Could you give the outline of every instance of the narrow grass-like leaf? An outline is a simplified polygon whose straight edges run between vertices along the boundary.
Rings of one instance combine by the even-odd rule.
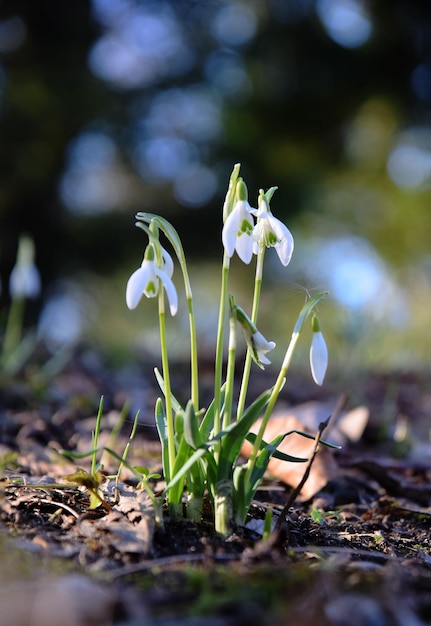
[[[327,296],[329,292],[327,291],[323,291],[310,298],[305,304],[300,312],[295,324],[293,332],[299,334],[301,331],[304,323],[320,300]]]
[[[163,394],[166,398],[166,389],[164,379],[162,375],[159,371],[158,368],[155,368],[154,371],[156,379]],[[180,404],[173,394],[172,393],[170,394],[171,400],[171,405],[175,413],[183,409],[182,408]]]
[[[187,442],[192,449],[195,450],[200,447],[202,442],[201,438],[201,434],[199,429],[198,418],[195,412],[193,405],[190,400],[187,404],[184,414],[184,437]]]
[[[294,431],[285,434],[281,434],[276,437],[270,444],[263,440],[262,441],[260,447],[260,451],[273,445],[277,442],[273,451],[272,456],[277,459],[289,462],[300,463],[305,462],[309,459],[300,457],[295,457],[282,452],[276,449],[284,439],[287,436],[293,433]],[[256,433],[249,432],[245,438],[252,444],[254,444],[256,437]]]
[[[261,414],[270,397],[272,389],[270,389],[261,394],[246,410],[240,420],[232,424],[222,431],[222,436],[218,472],[218,481],[227,478],[231,478],[234,465],[239,454],[245,438],[251,427]]]
[[[213,399],[203,418],[199,428],[200,432],[201,442],[209,441],[208,440],[212,431],[214,427],[214,423],[215,403]],[[220,402],[222,406],[225,398],[225,390],[226,386],[225,384],[221,387],[220,394]]]

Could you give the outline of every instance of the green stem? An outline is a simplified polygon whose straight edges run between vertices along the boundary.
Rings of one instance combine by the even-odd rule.
[[[223,414],[223,430],[232,422],[232,408],[235,366],[236,344],[236,326],[235,305],[233,296],[229,295],[229,335],[228,358],[226,378],[226,389],[225,402]]]
[[[247,465],[247,470],[245,478],[245,484],[249,483],[251,475],[257,456],[259,452],[265,430],[274,408],[275,404],[284,385],[286,376],[301,332],[304,324],[306,320],[321,299],[326,296],[328,292],[324,291],[317,294],[305,303],[296,321],[290,342],[287,349],[280,371],[275,384],[273,388],[252,449]]]
[[[188,273],[186,259],[180,238],[174,227],[166,220],[160,216],[150,213],[137,213],[137,219],[142,220],[149,223],[149,227],[141,221],[138,221],[136,225],[146,232],[152,242],[158,244],[158,229],[160,228],[168,239],[173,247],[177,256],[182,272],[189,314],[191,365],[191,398],[196,411],[199,407],[198,361],[197,352],[197,346],[195,322],[191,284]]]
[[[300,335],[299,332],[293,332],[292,337],[285,355],[285,357],[278,376],[272,391],[263,417],[251,451],[247,465],[247,470],[245,478],[245,484],[249,484],[253,468],[260,449],[266,427],[270,418],[279,395],[284,385],[286,376],[288,370]]]
[[[174,466],[175,458],[175,438],[173,417],[171,391],[170,376],[166,332],[165,314],[164,291],[161,285],[159,285],[159,319],[160,335],[163,378],[165,386],[165,394],[166,414],[168,437],[168,468],[164,468],[166,475],[166,481],[169,482],[172,478],[171,474]]]
[[[214,436],[219,434],[221,427],[221,392],[222,380],[223,358],[224,337],[227,297],[227,289],[230,261],[229,257],[225,251],[224,253],[222,271],[222,278],[220,302],[216,348],[215,365],[214,405],[214,427],[213,432]],[[220,442],[216,445],[220,446]]]
[[[191,397],[193,405],[197,412],[199,409],[199,386],[198,363],[196,332],[195,320],[192,295],[190,289],[190,293],[187,298],[189,316],[190,338],[191,369]]]
[[[214,515],[215,529],[216,533],[226,538],[231,532],[231,525],[233,517],[233,506],[232,502],[233,490],[232,480],[224,479],[218,482],[215,487],[214,506]]]
[[[3,362],[5,362],[7,359],[17,347],[21,340],[23,322],[25,299],[20,297],[12,298],[6,326],[2,353]]]
[[[255,324],[257,323],[258,311],[262,284],[263,264],[266,247],[260,247],[257,259],[253,300],[251,320]],[[244,410],[248,388],[252,359],[250,350],[247,350],[241,384],[237,410],[237,421],[240,420]]]

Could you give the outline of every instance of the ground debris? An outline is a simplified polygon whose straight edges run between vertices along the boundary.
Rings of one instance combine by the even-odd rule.
[[[362,438],[356,439],[367,417],[361,409],[361,424],[355,436],[356,416],[342,435],[355,441],[344,440],[342,451],[329,452],[331,465],[324,466],[318,491],[293,502],[288,511],[285,533],[276,546],[262,539],[265,515],[271,514],[274,526],[293,490],[284,481],[267,476],[256,494],[246,528],[238,527],[228,541],[215,536],[211,520],[175,522],[166,517],[163,530],[155,525],[152,501],[128,471],[122,472],[117,499],[113,480],[106,480],[101,487],[111,510],[90,510],[88,491],[63,480],[77,468],[56,453],[59,448],[84,452],[90,449],[97,403],[82,402],[84,409],[42,406],[33,398],[27,412],[22,401],[18,411],[9,408],[6,417],[0,415],[0,460],[3,464],[0,485],[0,588],[0,626],[50,626],[52,614],[66,626],[103,625],[132,626],[144,623],[150,626],[213,624],[217,626],[280,626],[300,620],[302,626],[344,626],[421,626],[431,623],[431,520],[430,463],[416,454],[418,438],[425,443],[429,414],[421,398],[428,388],[418,379],[416,397],[413,393],[414,377],[392,379],[369,376],[355,406],[366,406],[370,416]],[[131,464],[153,467],[160,462],[160,446],[154,428],[148,428],[149,417],[139,430],[128,459]],[[408,421],[408,439],[401,441],[382,436],[382,419],[389,434],[388,420],[397,417],[396,406],[388,418],[388,408],[383,409],[387,385],[398,385],[403,418]],[[107,442],[120,410],[107,398],[107,421],[102,423],[101,441]],[[308,415],[319,409],[327,417],[334,402],[325,400],[306,407]],[[121,454],[131,429],[128,422],[116,441]],[[106,455],[103,472],[114,475],[119,465]],[[75,603],[84,585],[92,595],[93,603],[90,607],[83,591],[81,607]],[[1,539],[7,533],[14,536],[13,549]],[[90,459],[83,459],[83,471],[89,471]],[[53,613],[47,616],[42,605],[50,604]],[[324,435],[330,441],[337,431]],[[410,394],[402,392],[407,381]],[[302,397],[306,390],[299,385]]]

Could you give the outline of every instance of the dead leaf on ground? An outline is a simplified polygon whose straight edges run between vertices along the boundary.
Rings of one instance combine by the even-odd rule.
[[[320,423],[324,422],[333,412],[335,404],[311,402],[288,409],[282,413],[275,413],[270,419],[264,434],[265,441],[269,442],[279,434],[295,430],[304,431],[314,435],[317,431]],[[329,424],[323,438],[337,445],[342,445],[349,441],[358,441],[362,435],[368,420],[368,409],[362,406],[341,414],[334,424]],[[312,465],[309,477],[301,491],[301,497],[306,500],[310,498],[324,487],[328,481],[336,476],[338,467],[331,450],[322,446]],[[268,466],[268,473],[274,477],[291,486],[296,487],[304,474],[305,468],[305,463],[292,463],[272,458]],[[297,457],[308,458],[313,451],[314,441],[295,433],[285,438],[278,448],[281,452]],[[242,448],[241,453],[248,458],[252,448],[250,442],[245,442]],[[256,433],[261,423],[259,418],[251,430]]]
[[[92,519],[83,519],[79,525],[81,533],[88,537],[92,537],[99,541],[102,535],[104,545],[109,544],[116,550],[123,553],[131,553],[147,555],[151,553],[155,523],[155,512],[151,500],[146,492],[124,484],[119,484],[119,501],[108,514],[100,518]]]

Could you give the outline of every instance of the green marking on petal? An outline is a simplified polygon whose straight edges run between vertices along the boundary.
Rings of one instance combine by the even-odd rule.
[[[149,281],[145,289],[145,292],[148,297],[156,296],[157,294],[157,285],[153,282],[155,281]]]
[[[279,239],[278,238],[273,231],[271,231],[267,233],[266,243],[267,247],[271,247],[276,245],[279,243]]]
[[[242,222],[238,231],[238,237],[244,234],[248,235],[248,236],[252,235],[253,230],[253,226],[249,221],[244,219]]]

